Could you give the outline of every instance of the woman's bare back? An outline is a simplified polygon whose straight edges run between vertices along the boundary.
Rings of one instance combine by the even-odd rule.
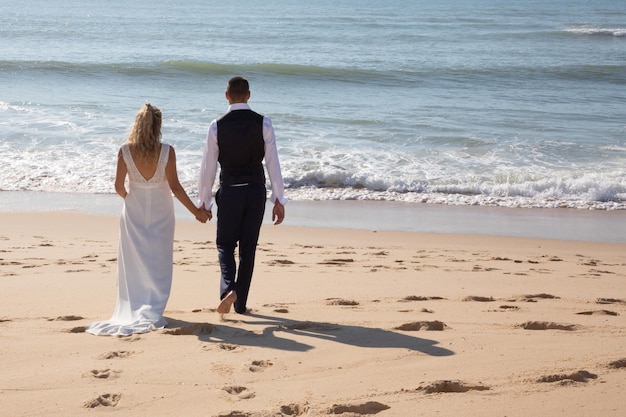
[[[151,161],[147,161],[143,159],[133,157],[132,147],[130,148],[131,156],[136,167],[139,172],[146,181],[148,181],[153,178],[155,174],[158,167],[158,160],[161,150],[161,144],[159,144],[156,153],[155,158]]]

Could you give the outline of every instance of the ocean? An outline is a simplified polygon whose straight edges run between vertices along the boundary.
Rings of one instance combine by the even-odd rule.
[[[136,113],[145,101],[163,109],[163,140],[177,148],[179,178],[191,196],[197,194],[197,178],[207,126],[228,107],[223,92],[230,76],[243,75],[251,81],[251,107],[273,119],[288,198],[292,201],[360,200],[497,207],[594,209],[610,211],[626,209],[626,3],[613,0],[450,0],[438,2],[422,0],[294,0],[236,1],[187,0],[179,1],[0,0],[0,209],[15,209],[21,193],[39,192],[87,196],[112,195],[117,150],[125,140]]]

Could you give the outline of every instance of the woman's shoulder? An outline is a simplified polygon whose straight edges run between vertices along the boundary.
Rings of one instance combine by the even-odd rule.
[[[167,161],[174,159],[175,159],[176,155],[175,154],[174,147],[169,144],[165,143],[161,143],[161,153],[162,155],[165,159]]]
[[[130,152],[130,148],[128,143],[125,143],[119,147],[118,155],[122,155],[129,154]]]
[[[170,145],[172,144],[165,143],[161,143],[161,145],[162,149],[166,151],[171,154],[173,151],[174,153],[174,146]]]

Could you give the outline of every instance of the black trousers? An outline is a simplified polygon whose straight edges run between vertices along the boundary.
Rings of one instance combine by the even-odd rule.
[[[217,236],[216,241],[221,272],[220,293],[220,299],[224,298],[229,292],[234,290],[238,297],[233,307],[237,313],[245,313],[249,290],[253,273],[257,243],[265,210],[266,196],[266,189],[264,185],[249,184],[242,186],[223,186],[218,189],[215,198],[218,209],[217,216]],[[235,250],[239,244],[239,264],[238,269],[235,259]]]

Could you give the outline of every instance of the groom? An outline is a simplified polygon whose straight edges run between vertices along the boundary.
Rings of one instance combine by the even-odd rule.
[[[283,223],[285,212],[284,205],[287,201],[284,196],[284,186],[278,156],[273,127],[270,119],[252,111],[247,103],[250,97],[249,83],[244,77],[234,77],[228,81],[225,95],[229,105],[227,113],[211,122],[208,130],[200,172],[198,185],[201,208],[211,211],[212,188],[215,180],[218,162],[220,167],[219,188],[214,196],[217,207],[217,236],[216,241],[221,272],[220,297],[221,301],[217,310],[220,315],[228,313],[233,305],[236,313],[244,314],[247,310],[247,300],[253,272],[257,242],[265,210],[266,196],[266,181],[262,162],[264,159],[270,181],[272,191],[269,199],[273,202],[272,219],[275,225]],[[235,249],[239,244],[239,269],[235,260]]]

